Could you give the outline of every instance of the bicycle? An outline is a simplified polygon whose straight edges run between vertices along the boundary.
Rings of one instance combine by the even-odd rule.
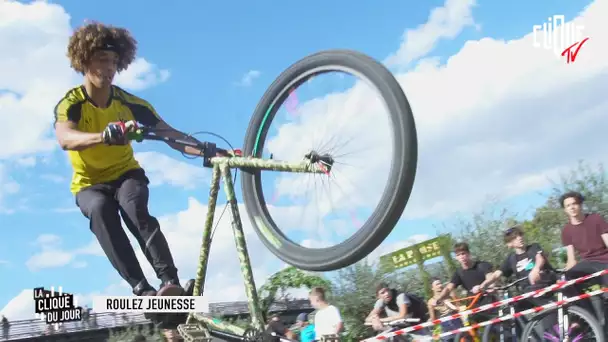
[[[596,316],[580,305],[583,303],[565,303],[544,312],[541,312],[529,319],[528,323],[522,334],[522,341],[587,341],[604,342],[606,338],[603,327],[596,318]],[[541,337],[538,329],[534,326],[550,315],[555,315],[557,312],[557,324],[553,326],[553,331],[543,331]],[[563,289],[555,291],[558,303],[562,303],[565,298]],[[559,274],[562,281],[566,281],[565,270],[560,269],[555,271]],[[592,337],[586,334],[587,331],[592,332]]]
[[[208,340],[210,333],[221,334],[220,338],[235,341],[259,339],[263,331],[263,319],[258,299],[234,189],[231,168],[241,169],[241,188],[246,210],[256,233],[266,247],[277,257],[288,264],[307,271],[330,271],[342,268],[361,260],[382,243],[397,223],[409,199],[415,177],[417,161],[417,137],[415,123],[409,103],[398,82],[386,67],[364,54],[348,50],[327,50],[303,58],[289,67],[272,83],[259,102],[249,123],[242,152],[233,148],[223,149],[210,142],[196,142],[172,139],[162,136],[161,132],[152,128],[140,127],[134,133],[130,133],[128,138],[135,141],[153,140],[193,147],[202,151],[203,167],[212,168],[211,186],[193,295],[198,296],[203,294],[220,178],[223,178],[233,230],[248,300],[251,323],[247,330],[202,314],[190,313],[185,324],[181,324],[176,328],[186,341]],[[275,223],[267,204],[261,179],[261,171],[275,171],[313,174],[330,179],[337,164],[337,156],[317,150],[311,150],[303,156],[304,160],[293,163],[266,158],[263,154],[270,123],[274,120],[281,104],[287,100],[293,90],[313,77],[332,71],[346,72],[361,77],[379,93],[389,114],[393,152],[387,184],[377,204],[359,230],[350,238],[335,246],[324,248],[309,248],[301,246],[289,239]]]
[[[397,330],[407,328],[413,324],[420,323],[420,319],[416,318],[406,318],[402,319],[399,319],[388,322],[383,322],[382,325],[393,330]],[[389,337],[389,342],[406,341],[417,342],[428,341],[432,341],[432,337],[418,334],[409,333],[402,335]],[[370,322],[363,323],[367,326],[371,326],[373,324]]]
[[[444,301],[446,305],[451,309],[455,311],[461,312],[469,310],[476,306],[479,301],[486,293],[484,292],[480,292],[475,295],[454,299]],[[481,342],[481,341],[477,333],[477,329],[473,328],[465,332],[458,332],[454,337],[454,342]],[[467,327],[471,325],[467,315],[460,317],[464,327]],[[454,303],[464,302],[470,300],[470,304],[466,305],[455,306]]]
[[[511,341],[516,342],[518,338],[525,328],[528,322],[526,318],[522,316],[520,316],[494,324],[488,326],[484,329],[484,333],[482,339],[483,342],[494,342],[498,341],[502,342]],[[510,298],[508,290],[514,286],[528,279],[528,277],[523,277],[505,285],[498,287],[494,287],[492,290],[496,292],[498,297],[506,300]],[[516,307],[515,301],[506,305],[508,307],[510,316],[516,313]],[[504,316],[505,307],[501,306],[498,310],[498,317]]]

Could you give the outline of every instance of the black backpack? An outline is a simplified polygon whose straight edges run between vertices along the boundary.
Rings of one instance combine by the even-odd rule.
[[[408,307],[408,313],[411,313],[411,317],[420,319],[422,323],[423,322],[429,319],[428,307],[425,300],[421,297],[415,294],[404,291],[397,291],[396,289],[392,289],[392,299],[388,306],[394,311],[400,310],[397,308],[396,301],[397,296],[402,293],[409,299],[411,304]]]
[[[421,297],[415,294],[405,292],[405,294],[409,299],[412,305],[410,306],[413,318],[420,318],[421,322],[425,322],[429,317],[428,307],[425,300]]]

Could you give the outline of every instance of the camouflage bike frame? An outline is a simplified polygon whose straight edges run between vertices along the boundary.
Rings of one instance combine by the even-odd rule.
[[[241,156],[237,153],[219,148],[215,144],[208,142],[198,143],[170,138],[154,134],[160,131],[149,128],[140,128],[128,137],[139,142],[146,140],[157,140],[169,143],[193,147],[203,151],[203,166],[212,168],[212,175],[209,199],[196,275],[193,296],[202,296],[204,287],[211,242],[211,237],[218,194],[220,186],[220,178],[223,178],[225,191],[230,209],[231,223],[241,270],[243,277],[251,320],[250,328],[246,329],[202,313],[190,313],[186,322],[178,326],[179,333],[187,341],[211,341],[210,332],[223,339],[237,341],[255,340],[258,335],[264,330],[264,322],[245,239],[240,215],[237,204],[231,170],[235,168],[254,170],[264,170],[301,173],[326,173],[327,169],[307,159],[297,163]]]

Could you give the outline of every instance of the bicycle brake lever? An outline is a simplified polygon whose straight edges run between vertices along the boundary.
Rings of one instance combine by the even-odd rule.
[[[203,153],[203,166],[206,167],[212,167],[211,160],[211,158],[216,157],[217,151],[217,149],[216,144],[209,142],[203,142],[201,148],[201,149]]]

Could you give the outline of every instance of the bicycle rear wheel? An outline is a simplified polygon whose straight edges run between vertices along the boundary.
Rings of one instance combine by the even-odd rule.
[[[260,170],[244,170],[241,174],[243,196],[246,208],[254,229],[266,247],[276,256],[285,262],[301,269],[311,271],[330,271],[342,268],[361,260],[382,243],[394,228],[403,212],[413,187],[417,163],[417,135],[413,116],[409,103],[398,82],[384,66],[366,55],[348,50],[328,50],[308,56],[292,65],[280,75],[268,89],[257,106],[249,124],[245,138],[243,150],[244,155],[262,158],[264,149],[268,143],[267,139],[270,125],[276,118],[278,109],[289,98],[292,91],[318,75],[334,71],[343,72],[358,76],[379,93],[384,106],[388,110],[389,135],[393,151],[387,164],[390,165],[387,184],[384,189],[377,204],[364,214],[368,217],[355,234],[344,241],[331,247],[314,248],[300,245],[288,237],[275,222],[276,217],[272,215],[267,202],[270,196],[264,194]],[[361,159],[369,161],[368,167],[374,167],[376,161],[373,154]],[[303,142],[293,141],[293,147]],[[333,179],[330,173],[324,181]],[[336,160],[340,156],[330,155]],[[319,178],[325,176],[317,174]],[[365,132],[358,136],[363,137]]]
[[[564,311],[568,317],[569,327],[567,330],[569,341],[584,341],[605,342],[605,337],[602,327],[594,316],[586,310],[576,306],[563,307]],[[557,307],[546,312],[541,313],[531,318],[526,326],[522,335],[522,341],[538,342],[545,341],[558,341],[560,336],[557,324],[553,325],[551,329],[545,329],[540,325],[542,321],[546,321],[550,315],[557,316]]]

